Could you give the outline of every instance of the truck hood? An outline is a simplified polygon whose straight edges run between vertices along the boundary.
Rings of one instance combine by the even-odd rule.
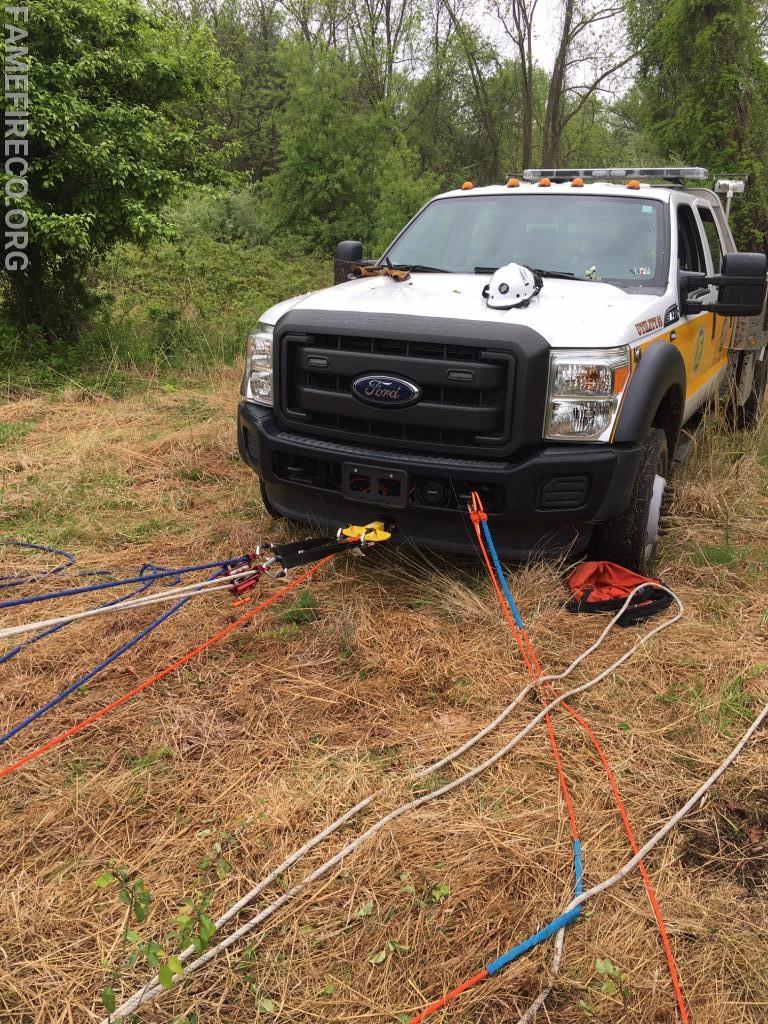
[[[662,318],[672,299],[668,296],[631,294],[608,283],[545,278],[541,293],[532,299],[528,307],[506,310],[490,309],[481,293],[491,275],[440,274],[414,273],[407,282],[397,282],[387,277],[364,278],[289,299],[270,308],[261,318],[263,322],[274,324],[291,309],[333,311],[432,318],[437,317],[527,326],[539,333],[553,347],[609,347],[634,342],[642,335],[662,326],[652,318]]]

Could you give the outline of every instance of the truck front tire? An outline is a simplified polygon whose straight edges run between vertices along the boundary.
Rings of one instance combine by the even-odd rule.
[[[590,548],[590,556],[595,559],[614,562],[643,575],[648,574],[653,565],[665,503],[665,495],[670,464],[666,432],[661,429],[652,427],[645,443],[643,454],[635,479],[629,504],[625,512],[616,518],[595,528]]]

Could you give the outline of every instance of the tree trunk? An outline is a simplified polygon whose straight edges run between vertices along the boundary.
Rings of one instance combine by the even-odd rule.
[[[449,0],[442,0],[464,52],[475,96],[480,124],[484,132],[489,151],[489,157],[485,167],[480,166],[479,171],[484,180],[492,181],[497,180],[501,173],[501,127],[494,117],[483,71],[473,47],[473,41],[467,39],[465,28]]]
[[[542,166],[556,167],[560,159],[562,140],[562,125],[567,63],[571,42],[571,37],[575,0],[565,0],[563,11],[563,25],[558,50],[553,69],[548,92],[542,139],[542,153],[541,160]]]

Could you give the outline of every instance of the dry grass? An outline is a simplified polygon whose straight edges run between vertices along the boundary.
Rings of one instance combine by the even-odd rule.
[[[398,775],[442,754],[488,721],[522,685],[523,675],[477,563],[419,559],[391,551],[334,565],[312,582],[316,616],[297,625],[278,607],[206,656],[4,782],[0,846],[0,1022],[14,1024],[92,1021],[100,1017],[99,994],[119,953],[125,907],[93,882],[111,858],[142,877],[153,898],[141,938],[164,942],[183,899],[205,891],[214,917],[310,835],[375,786],[392,785],[380,809],[399,803]],[[139,1016],[140,1021],[303,1022],[394,1022],[535,929],[565,904],[571,883],[569,837],[543,732],[538,732],[477,783],[396,823],[232,954]],[[648,837],[723,756],[766,691],[765,613],[768,602],[768,438],[728,438],[710,427],[678,483],[675,516],[662,556],[662,573],[686,603],[687,617],[580,702],[611,757],[639,837]],[[233,432],[234,375],[224,372],[208,391],[158,391],[117,402],[87,393],[23,400],[0,409],[0,439],[1,533],[73,548],[84,566],[128,570],[149,561],[173,564],[243,551],[260,539],[287,536],[288,527],[268,521],[258,505],[253,477],[236,456]],[[649,866],[667,919],[696,1022],[715,1024],[768,1021],[768,775],[764,737],[750,748],[710,798],[652,857]],[[563,976],[540,1022],[673,1022],[674,1004],[657,933],[636,876],[601,899],[570,933]],[[127,659],[2,749],[4,764],[114,698],[234,616],[220,594],[193,603]],[[147,620],[139,613],[73,628],[25,653],[2,670],[2,725],[6,727],[72,680]],[[590,746],[564,716],[556,722],[582,823],[588,884],[610,872],[627,857],[626,844]],[[516,572],[515,585],[545,666],[560,669],[598,633],[599,622],[565,613],[558,567],[537,565]],[[435,1021],[513,1022],[547,976],[548,951],[540,950],[465,997]],[[595,959],[608,957],[626,974],[627,1000],[599,993]],[[463,763],[465,768],[502,745],[533,708],[531,703]],[[308,859],[312,867],[375,816],[373,809]],[[595,661],[607,665],[638,633],[620,631]],[[149,974],[142,964],[124,973],[126,994]],[[227,864],[209,864],[218,841]],[[301,877],[298,864],[282,885]],[[381,965],[368,958],[388,948]]]

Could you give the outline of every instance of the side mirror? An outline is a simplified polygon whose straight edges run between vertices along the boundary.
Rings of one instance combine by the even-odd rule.
[[[710,311],[726,317],[750,317],[760,315],[765,306],[768,266],[768,257],[761,253],[728,253],[723,256],[721,273],[710,277],[702,273],[680,271],[678,276],[681,310],[684,314],[702,311]],[[688,293],[705,288],[710,285],[718,285],[718,297],[716,303],[705,303],[688,299]]]
[[[768,257],[761,253],[730,253],[724,255],[721,272],[721,281],[713,282],[719,284],[718,298],[713,310],[723,316],[758,316],[763,310],[766,294],[766,274],[768,270]]]
[[[363,247],[360,241],[345,240],[339,243],[336,248],[334,262],[334,284],[339,284],[348,280],[353,267],[361,262],[363,257]]]

